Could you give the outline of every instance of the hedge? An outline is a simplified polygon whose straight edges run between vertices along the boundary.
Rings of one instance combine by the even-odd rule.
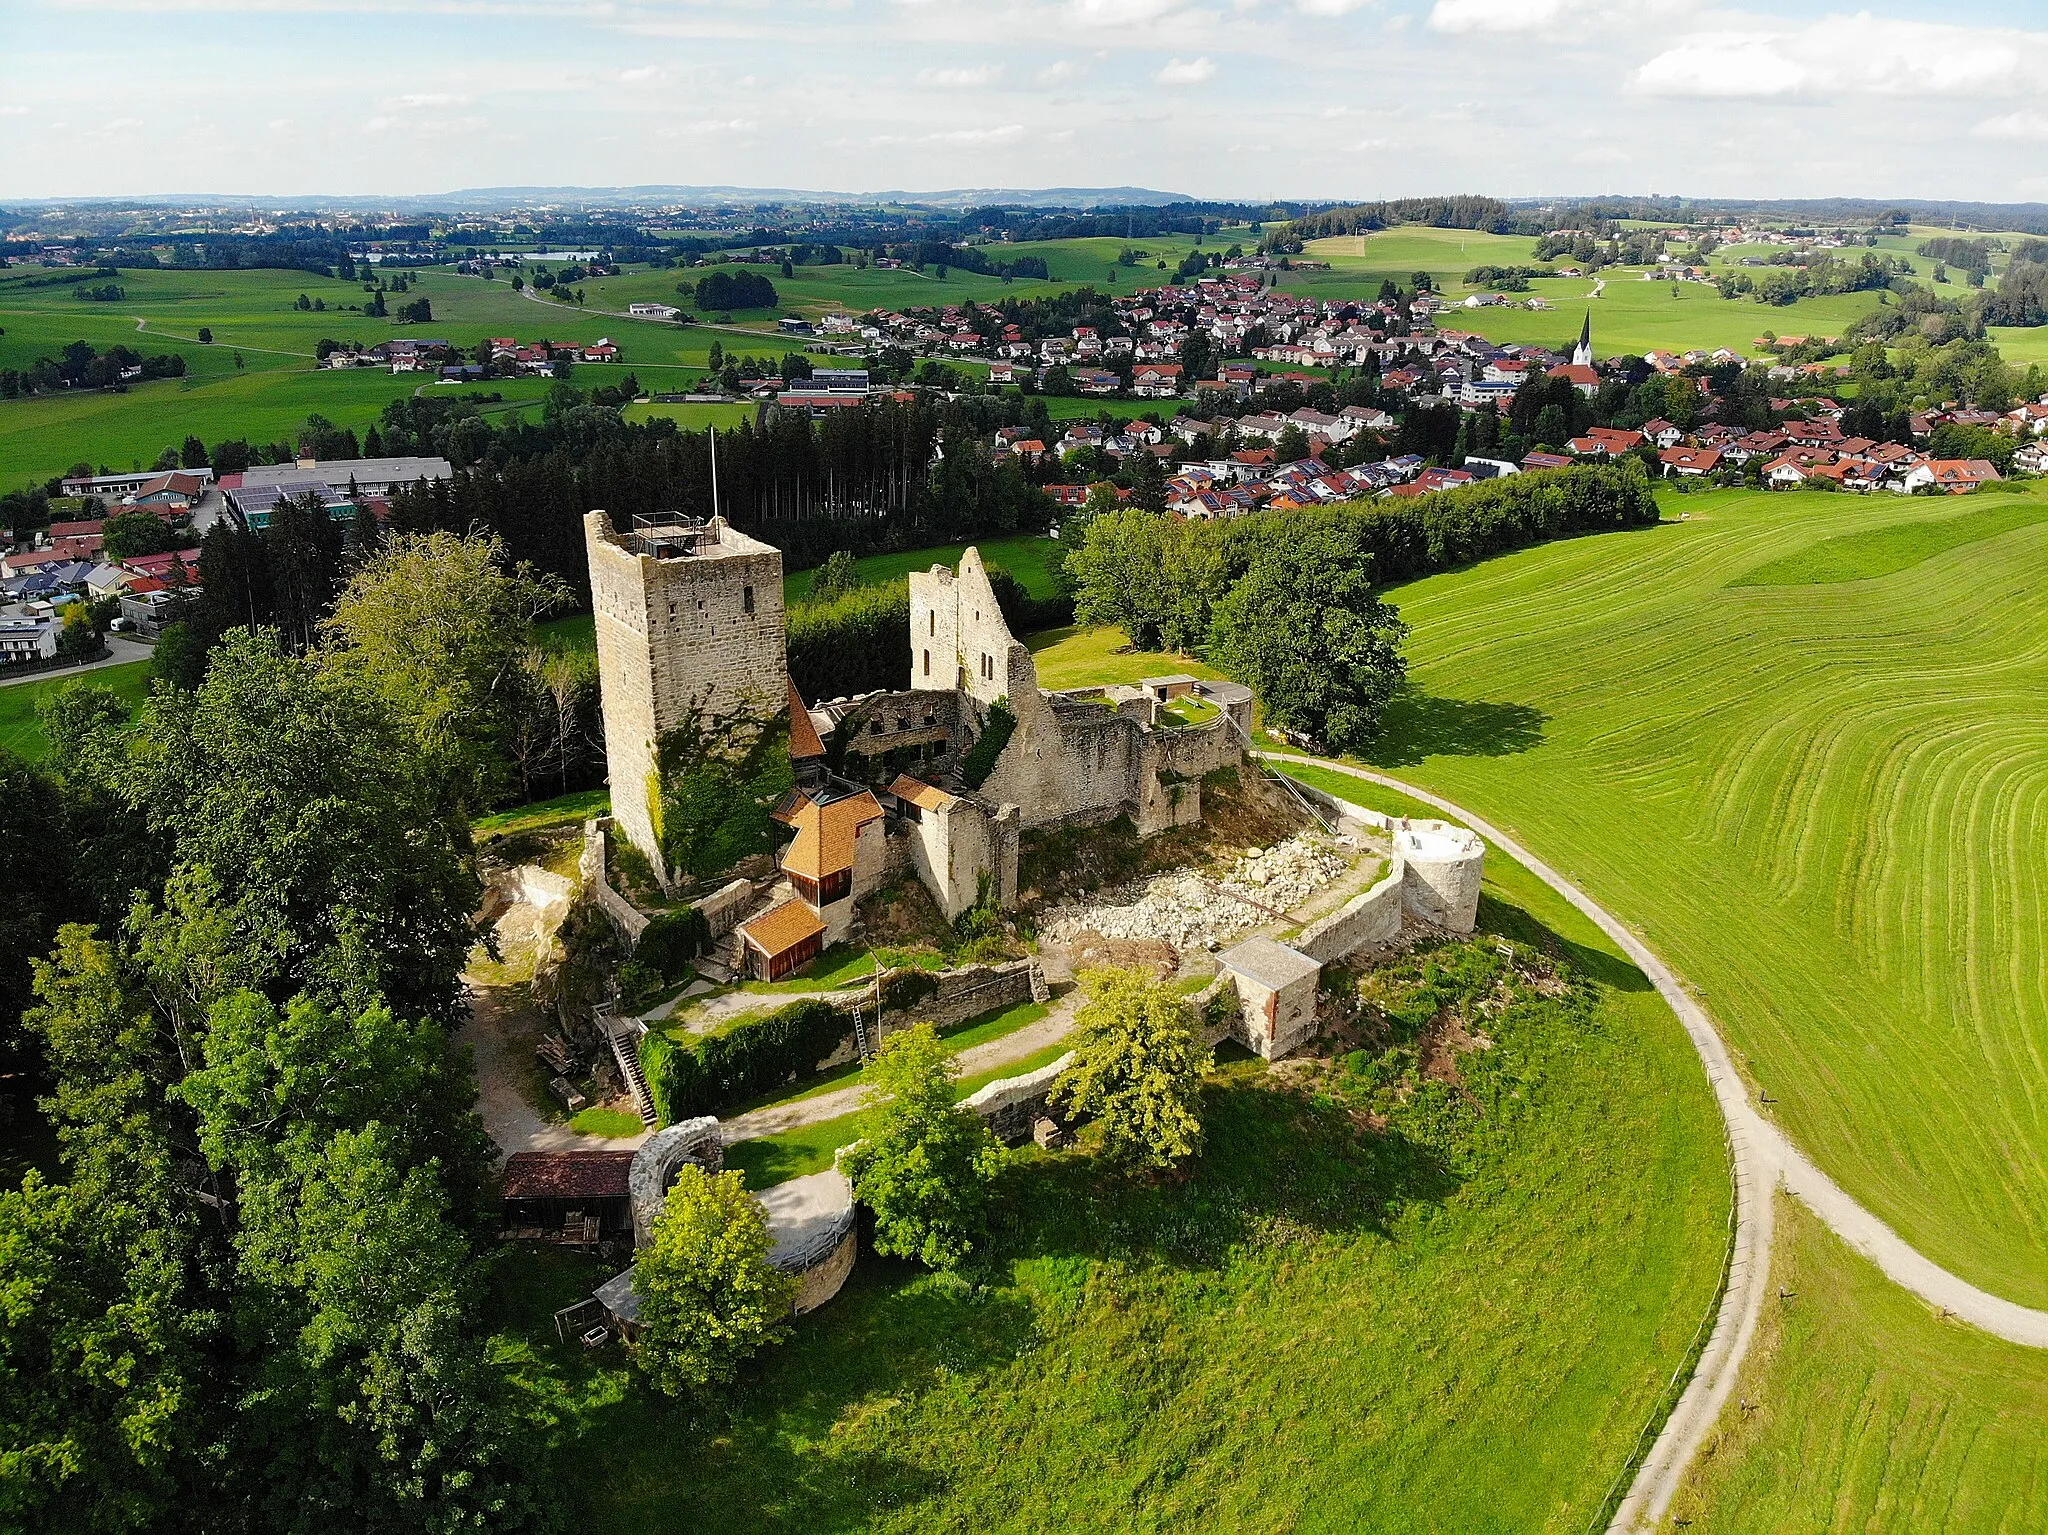
[[[641,1039],[641,1063],[662,1122],[671,1123],[696,1115],[719,1112],[814,1070],[852,1031],[850,1016],[822,1001],[808,998],[767,1014],[739,1019],[712,1033],[673,1035],[651,1032]]]

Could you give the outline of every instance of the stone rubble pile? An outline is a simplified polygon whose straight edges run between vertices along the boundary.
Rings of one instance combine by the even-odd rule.
[[[1324,834],[1302,833],[1269,849],[1252,849],[1216,881],[1191,871],[1172,872],[1105,892],[1099,905],[1054,907],[1046,913],[1040,929],[1045,942],[1065,944],[1084,931],[1110,939],[1161,940],[1182,951],[1217,947],[1239,934],[1267,923],[1342,877],[1351,867],[1354,854]]]

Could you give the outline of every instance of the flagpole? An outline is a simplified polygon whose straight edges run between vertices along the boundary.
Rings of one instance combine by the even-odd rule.
[[[711,460],[712,512],[715,521],[719,514],[718,478],[716,448],[716,434],[715,425],[709,428]]]

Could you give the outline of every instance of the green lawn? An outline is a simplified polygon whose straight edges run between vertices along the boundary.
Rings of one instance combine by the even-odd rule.
[[[1026,535],[979,540],[974,543],[986,564],[1006,569],[1033,597],[1044,598],[1056,595],[1058,587],[1052,563],[1058,556],[1059,544],[1049,539]],[[877,585],[904,578],[909,572],[929,569],[934,564],[955,565],[969,544],[953,544],[903,552],[868,556],[857,561],[862,584]],[[815,572],[807,570],[788,573],[784,579],[785,597],[791,601],[801,600],[809,591]]]
[[[1510,1047],[1527,1067],[1514,1105],[1447,1160],[1407,1114],[1375,1132],[1339,1107],[1279,1089],[1256,1062],[1221,1069],[1206,1094],[1207,1151],[1187,1181],[1117,1178],[1081,1154],[1020,1154],[1000,1186],[995,1249],[975,1285],[864,1257],[844,1291],[764,1362],[713,1434],[611,1369],[554,1345],[547,1313],[589,1286],[589,1271],[512,1256],[502,1314],[533,1337],[538,1360],[577,1381],[566,1401],[595,1402],[570,1427],[585,1521],[613,1530],[906,1531],[1580,1532],[1588,1527],[1717,1288],[1728,1193],[1718,1122],[1688,1044],[1653,992],[1584,921],[1519,871],[1494,866],[1485,909],[1487,923],[1570,957],[1598,988],[1585,1025]]]
[[[140,660],[104,667],[74,676],[64,676],[0,686],[0,748],[32,762],[41,759],[49,749],[36,714],[36,701],[53,691],[81,682],[111,689],[132,707],[138,707],[148,694],[149,660]]]
[[[1124,631],[1110,626],[1090,628],[1067,626],[1027,637],[1026,643],[1033,651],[1041,688],[1060,689],[1135,683],[1154,676],[1181,674],[1218,679],[1224,674],[1197,659],[1173,653],[1130,651]]]
[[[647,1128],[638,1114],[601,1107],[591,1107],[581,1111],[569,1120],[569,1128],[581,1134],[609,1138],[623,1138],[636,1136]]]
[[[581,823],[594,816],[609,814],[610,796],[607,788],[578,790],[549,800],[540,801],[479,817],[473,824],[473,830],[479,838],[491,838]]]
[[[1697,1461],[1671,1510],[1696,1535],[1764,1535],[1768,1532],[1941,1531],[1949,1535],[1999,1535],[2048,1527],[2048,1357],[1936,1317],[1823,1226],[1803,1205],[1780,1195],[1770,1296],[1740,1384],[1706,1456]]]
[[[1827,541],[1928,520],[1942,504],[1902,498],[1722,493],[1679,501],[1687,517],[1648,530],[1561,541],[1391,591],[1409,624],[1412,692],[1397,703],[1375,760],[1506,825],[1644,934],[1704,995],[1772,1113],[1842,1183],[1935,1261],[2023,1304],[2048,1305],[2048,1119],[2039,1088],[2048,1032],[2048,712],[2048,522],[1977,538],[1875,579],[1783,586],[1730,584]],[[1951,514],[1974,519],[2015,504],[1986,498]]]

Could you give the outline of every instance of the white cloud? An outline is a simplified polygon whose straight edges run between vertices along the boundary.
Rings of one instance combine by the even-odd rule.
[[[1060,59],[1038,71],[1034,78],[1037,84],[1043,86],[1055,86],[1075,79],[1085,73],[1085,67],[1067,59]]]
[[[1181,8],[1185,0],[1068,0],[1064,10],[1069,19],[1079,25],[1097,27],[1121,27],[1153,21]]]
[[[920,84],[943,88],[970,88],[986,86],[998,79],[1003,71],[1003,66],[996,64],[985,64],[971,67],[937,68],[921,70],[917,78]]]
[[[2048,141],[2048,112],[2036,109],[2023,109],[2008,114],[1985,119],[1976,125],[1973,132],[1980,137],[2020,141]]]
[[[631,84],[648,82],[660,78],[663,73],[658,66],[646,65],[621,71],[618,77],[621,83]]]
[[[1296,0],[1296,9],[1305,15],[1316,17],[1340,17],[1364,8],[1375,0]]]
[[[398,96],[395,100],[396,105],[411,109],[438,108],[468,104],[473,98],[447,93],[417,93]]]
[[[1916,22],[1877,17],[1865,12],[1827,17],[1797,30],[1705,32],[1690,34],[1644,64],[1630,82],[1637,91],[1655,95],[1713,97],[1834,96],[1926,96],[2011,93],[2048,68],[2048,34]]]
[[[1526,31],[1537,30],[1556,22],[1568,8],[1569,0],[1436,0],[1429,17],[1429,25],[1439,31],[1453,33]]]
[[[857,143],[875,146],[939,145],[950,146],[981,147],[1019,142],[1025,138],[1027,130],[1023,124],[1008,124],[995,127],[936,131],[920,135],[878,135],[863,141],[838,141],[848,146]]]
[[[17,105],[0,105],[0,116],[24,116],[29,114],[31,109],[27,106]]]
[[[1171,59],[1154,77],[1159,84],[1170,86],[1185,86],[1202,84],[1214,78],[1217,72],[1215,64],[1206,55],[1190,60],[1184,61],[1177,57]]]

